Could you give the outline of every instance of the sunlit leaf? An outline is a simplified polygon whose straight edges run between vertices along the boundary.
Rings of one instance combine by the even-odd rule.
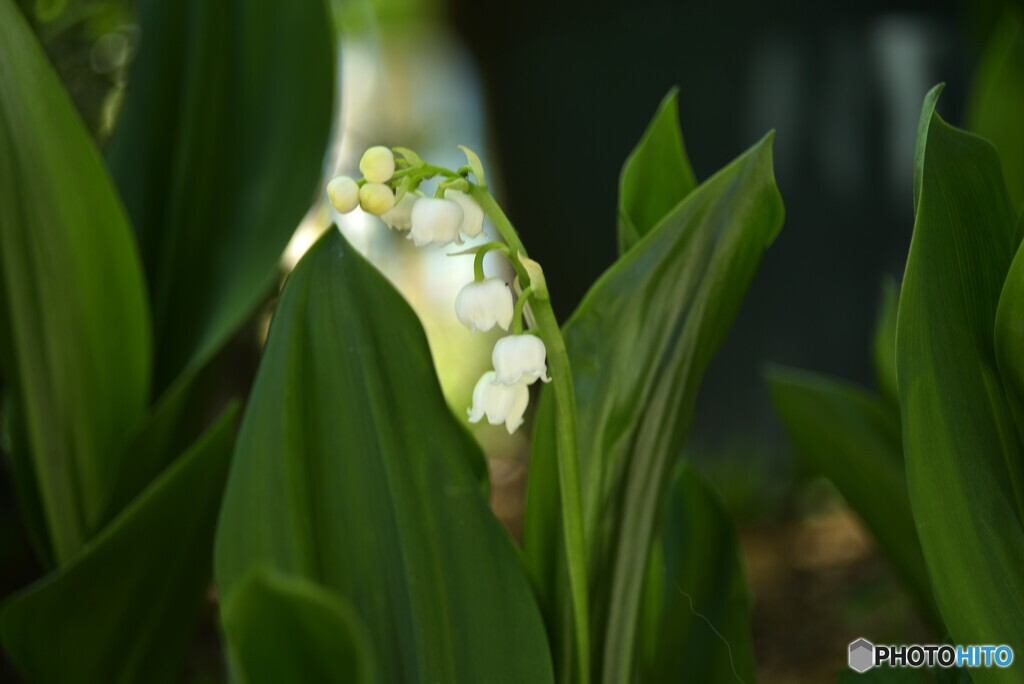
[[[635,148],[625,162],[620,176],[618,234],[620,254],[625,253],[645,235],[697,185],[685,150],[677,113],[678,89],[673,88],[664,99],[650,124]]]
[[[349,605],[333,594],[300,577],[286,575],[258,567],[246,575],[225,599],[222,614],[232,670],[238,681],[245,684],[324,683],[368,684],[374,680],[372,651],[362,622]]]
[[[30,681],[40,684],[75,682],[122,683],[176,681],[211,573],[213,534],[233,442],[233,431],[238,405],[230,407],[204,436],[81,550],[70,562],[10,599],[0,611],[0,639],[9,658]]]
[[[911,502],[931,580],[945,622],[955,643],[1005,643],[1024,653],[1024,530],[1021,525],[1024,458],[996,362],[993,340],[997,305],[1015,250],[1015,215],[1005,189],[996,150],[987,141],[946,124],[934,111],[938,87],[926,97],[918,141],[916,221],[900,300],[897,339],[897,363],[905,458]],[[1019,674],[995,668],[972,671],[977,682],[1017,681]]]
[[[551,682],[551,659],[540,614],[506,532],[489,509],[478,483],[485,464],[478,446],[448,410],[435,375],[424,331],[409,306],[380,274],[333,228],[307,253],[289,279],[279,302],[241,431],[217,537],[216,574],[221,591],[230,592],[249,568],[261,565],[308,579],[348,601],[367,626],[371,639],[380,648],[375,665],[382,681],[467,682]]]
[[[659,599],[653,607],[657,615],[649,646],[640,645],[641,653],[650,654],[643,661],[641,681],[653,683],[678,681],[707,682],[755,682],[754,650],[751,623],[752,605],[737,537],[731,520],[714,493],[688,462],[682,462],[672,475],[663,528],[659,536],[660,553],[650,561],[658,564]]]
[[[128,84],[121,116],[106,154],[136,231],[150,289],[156,347],[155,389],[161,393],[185,367],[203,364],[250,315],[270,290],[282,250],[315,197],[331,125],[335,56],[332,46],[332,25],[322,1],[287,3],[270,0],[144,0],[140,4],[140,50]]]
[[[16,407],[21,449],[12,455],[21,485],[39,489],[21,494],[29,503],[30,528],[47,531],[49,552],[43,558],[59,563],[69,560],[98,528],[111,483],[120,467],[129,430],[142,417],[149,397],[150,329],[142,273],[128,222],[98,153],[24,18],[10,0],[0,0],[0,362]]]
[[[781,226],[784,208],[773,180],[770,135],[692,192],[598,280],[564,328],[573,371],[579,421],[583,505],[589,547],[594,648],[603,682],[627,681],[633,666],[633,647],[645,567],[658,511],[662,509],[670,467],[682,450],[702,372],[725,337],[762,254]],[[538,411],[527,503],[524,544],[532,571],[538,578],[546,614],[556,647],[556,666],[569,661],[562,612],[566,604],[559,538],[557,477],[553,467],[549,397],[544,396]]]

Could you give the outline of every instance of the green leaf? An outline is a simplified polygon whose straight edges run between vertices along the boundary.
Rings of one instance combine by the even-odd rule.
[[[225,599],[222,610],[224,627],[234,674],[243,684],[279,684],[283,682],[343,682],[353,684],[368,684],[374,680],[372,651],[364,625],[349,605],[335,595],[300,577],[290,576],[258,567],[246,575]]]
[[[896,369],[896,331],[899,296],[899,286],[892,277],[886,276],[882,282],[882,296],[872,342],[873,359],[877,385],[883,398],[891,404],[892,410],[897,417],[899,404]]]
[[[39,684],[71,682],[176,682],[211,571],[213,534],[221,495],[228,471],[238,404],[231,406],[203,436],[68,563],[9,600],[0,611],[0,638],[9,657],[28,679]]]
[[[934,600],[911,509],[902,454],[901,433],[898,410],[850,383],[793,369],[773,368],[767,373],[775,407],[797,455],[811,471],[827,478],[835,485],[851,508],[862,518],[895,571],[918,604],[924,616],[941,631],[942,625]]]
[[[247,570],[259,564],[306,578],[348,600],[365,623],[374,643],[386,648],[375,664],[382,681],[501,682],[551,682],[550,658],[540,614],[506,532],[492,514],[478,484],[486,466],[478,446],[448,410],[434,372],[425,335],[412,309],[380,274],[333,228],[307,253],[289,279],[281,296],[241,431],[216,543],[216,577],[223,592],[230,592]]]
[[[1010,407],[1016,424],[1019,440],[1024,444],[1024,243],[1020,243],[1000,295],[995,322],[995,349],[996,357]],[[1021,225],[1024,225],[1024,214],[1021,215]]]
[[[657,627],[650,646],[641,645],[641,651],[651,653],[643,666],[641,681],[652,683],[678,681],[707,682],[755,681],[754,649],[751,628],[752,605],[736,533],[731,520],[714,493],[688,462],[681,462],[673,472],[663,528],[659,538],[661,553],[652,559],[648,572],[656,568],[661,594],[655,606]]]
[[[335,53],[332,44],[332,23],[321,0],[291,4],[268,0],[178,1],[144,0],[140,5],[141,47],[127,89],[120,120],[107,150],[108,161],[135,227],[150,288],[156,345],[155,390],[161,394],[184,368],[199,366],[215,353],[270,293],[281,252],[315,198],[332,119]]]
[[[10,0],[0,0],[0,364],[14,401],[24,450],[13,454],[20,483],[34,483],[38,492],[21,492],[22,499],[38,501],[30,527],[47,530],[49,551],[42,556],[61,564],[71,558],[97,529],[111,483],[122,464],[128,429],[143,416],[149,395],[150,329],[142,273],[129,225],[96,149],[24,18]]]
[[[605,661],[596,664],[605,682],[627,681],[631,670],[645,564],[668,483],[669,469],[682,450],[702,372],[725,337],[762,254],[782,226],[783,206],[772,175],[771,134],[695,190],[598,280],[564,328],[574,378],[580,439],[582,493],[590,560],[595,653]],[[524,542],[531,569],[538,579],[559,667],[568,660],[563,615],[566,600],[557,524],[559,500],[552,455],[553,441],[550,398],[543,396],[538,411],[527,502]]]
[[[994,144],[1001,158],[1003,172],[1013,206],[1019,212],[1024,205],[1024,112],[1024,28],[1018,8],[1007,6],[1003,17],[997,22],[979,61],[967,107],[966,121],[969,129],[986,138]]]
[[[997,302],[1015,249],[1015,216],[1003,183],[997,152],[987,141],[946,124],[934,111],[938,87],[926,99],[920,128],[917,214],[900,301],[897,340],[897,363],[907,477],[912,507],[939,608],[955,643],[1005,643],[1024,653],[1024,573],[1024,532],[1020,524],[1024,459],[996,362],[993,341]],[[1011,671],[979,669],[972,672],[978,683],[1012,681],[1018,676]]]
[[[618,234],[620,254],[624,254],[648,233],[683,199],[696,187],[696,180],[686,153],[677,113],[678,88],[673,88],[662,101],[652,121],[623,166],[620,176]]]

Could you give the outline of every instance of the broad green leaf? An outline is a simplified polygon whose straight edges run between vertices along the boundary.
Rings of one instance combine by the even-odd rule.
[[[639,646],[642,653],[651,654],[643,661],[641,682],[755,682],[754,649],[751,628],[752,607],[736,533],[731,520],[714,493],[688,462],[680,462],[672,476],[665,517],[659,539],[661,552],[650,561],[649,574],[656,567],[660,594],[654,608],[657,612],[653,643]]]
[[[911,509],[902,454],[901,433],[898,410],[850,383],[793,369],[774,368],[767,374],[775,407],[797,455],[811,471],[827,478],[835,485],[851,508],[862,518],[895,571],[931,623],[941,629],[942,625],[934,601]]]
[[[1003,287],[999,301],[995,323],[995,353],[1009,404],[1016,423],[1019,440],[1024,444],[1024,244],[1020,244]],[[1021,225],[1024,225],[1024,214],[1021,215]]]
[[[477,445],[448,410],[435,375],[424,332],[411,308],[380,274],[333,228],[308,252],[288,280],[279,302],[241,431],[217,536],[216,575],[221,591],[229,593],[249,568],[259,565],[306,578],[348,600],[365,623],[374,644],[382,645],[375,668],[383,681],[498,682],[551,682],[550,656],[539,611],[506,532],[491,513],[479,485],[485,462]]]
[[[289,3],[272,0],[143,0],[140,6],[141,48],[129,81],[120,119],[106,154],[135,228],[150,288],[156,345],[155,390],[161,394],[185,367],[202,365],[250,315],[271,289],[281,252],[315,197],[331,125],[335,55],[332,45],[332,27],[323,0]]]
[[[981,57],[975,74],[966,114],[967,128],[993,142],[1000,156],[1003,172],[1013,206],[1019,212],[1024,206],[1024,112],[1024,26],[1019,9],[1008,6],[1002,18],[997,22]]]
[[[0,364],[14,401],[24,448],[13,455],[22,486],[38,486],[38,492],[22,492],[22,499],[39,501],[30,508],[30,528],[47,530],[49,551],[43,557],[59,564],[71,559],[98,527],[112,480],[121,466],[129,428],[143,417],[149,394],[150,327],[142,273],[128,222],[98,153],[31,30],[11,0],[0,0]]]
[[[211,573],[213,533],[230,459],[237,408],[235,404],[185,453],[63,567],[11,598],[0,611],[0,639],[8,656],[29,680],[38,684],[73,682],[121,683],[176,681]]]
[[[678,88],[673,88],[663,100],[649,126],[623,166],[619,184],[618,234],[619,254],[625,253],[655,227],[697,184],[686,153],[677,113]]]
[[[872,342],[873,359],[877,386],[882,397],[890,403],[894,414],[898,417],[898,409],[899,403],[896,370],[896,331],[899,294],[899,286],[893,278],[888,276],[883,279],[881,301]]]
[[[246,575],[225,599],[222,612],[232,670],[240,684],[325,683],[368,684],[374,680],[372,650],[362,622],[349,605],[335,595],[300,577],[286,575],[258,567]]]
[[[668,486],[669,470],[683,448],[701,375],[725,336],[762,254],[782,226],[783,206],[772,175],[771,134],[695,190],[598,280],[563,330],[572,364],[580,430],[580,453],[583,505],[589,546],[594,652],[603,662],[594,663],[604,682],[624,682],[630,677],[644,570],[658,515]],[[550,400],[542,396],[534,442],[526,513],[524,543],[530,566],[539,583],[559,667],[568,660],[562,610],[566,604],[559,540],[557,476],[553,469]]]
[[[1015,248],[1015,216],[1005,189],[996,150],[987,141],[946,124],[934,111],[938,87],[926,98],[920,129],[915,226],[900,299],[897,339],[897,362],[905,460],[911,503],[934,592],[944,620],[955,643],[1005,643],[1024,653],[1024,530],[1020,525],[1024,459],[996,363],[993,338],[997,304]],[[978,669],[971,674],[979,682],[1015,681],[1018,675],[1002,669]]]

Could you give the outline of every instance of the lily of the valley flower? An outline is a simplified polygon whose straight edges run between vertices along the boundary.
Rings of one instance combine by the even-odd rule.
[[[504,423],[510,435],[523,423],[523,417],[529,401],[529,390],[525,383],[506,385],[496,382],[495,371],[488,371],[478,381],[473,392],[473,406],[467,411],[470,423],[478,423],[485,414],[491,426]]]
[[[395,171],[395,159],[391,150],[383,146],[374,146],[365,151],[359,163],[359,168],[366,180],[370,183],[385,183],[391,179]]]
[[[402,231],[406,231],[411,228],[412,220],[412,211],[414,206],[420,197],[412,192],[407,192],[400,201],[397,202],[393,208],[381,216],[381,220],[392,229]]]
[[[505,330],[510,327],[513,317],[514,304],[511,291],[502,279],[496,278],[488,278],[482,281],[468,283],[458,294],[455,303],[456,314],[460,322],[472,331],[488,331],[496,325]]]
[[[496,381],[503,385],[509,386],[521,383],[532,384],[539,379],[549,383],[546,365],[546,348],[543,341],[537,336],[530,334],[521,334],[502,337],[496,344],[492,352],[492,360],[495,371]]]
[[[327,187],[328,198],[334,208],[340,213],[344,214],[353,211],[359,204],[359,188],[355,180],[347,176],[338,176],[331,180]]]
[[[361,187],[359,191],[359,199],[360,205],[364,211],[379,216],[384,214],[391,210],[395,204],[395,196],[391,189],[386,185],[380,183],[368,182]]]
[[[462,191],[455,189],[446,189],[444,198],[455,201],[463,210],[464,217],[460,227],[460,232],[468,238],[473,238],[477,236],[481,233],[483,228],[484,214],[483,210],[477,202],[471,197]]]
[[[450,199],[434,198],[419,198],[412,208],[410,237],[417,247],[432,244],[442,246],[454,242],[459,242],[459,230],[464,218],[463,210],[458,203]]]

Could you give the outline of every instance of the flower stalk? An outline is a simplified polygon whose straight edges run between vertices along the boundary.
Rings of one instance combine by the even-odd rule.
[[[577,667],[580,682],[590,682],[589,623],[587,576],[587,561],[583,521],[577,444],[575,395],[568,354],[560,329],[549,300],[540,300],[534,296],[531,306],[539,334],[546,347],[555,397],[556,417],[556,454],[564,538],[575,632]],[[510,221],[496,201],[484,186],[472,185],[469,193],[480,205],[485,213],[514,254],[527,256],[527,251]],[[530,283],[523,282],[526,289]]]

